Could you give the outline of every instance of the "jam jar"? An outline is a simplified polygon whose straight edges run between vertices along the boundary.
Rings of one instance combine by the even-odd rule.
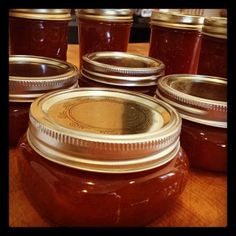
[[[32,101],[37,97],[47,92],[54,90],[65,88],[74,88],[78,86],[78,69],[73,65],[69,63],[55,59],[44,57],[25,55],[13,55],[9,57],[9,143],[11,146],[15,146],[18,140],[27,130],[29,118],[29,109]]]
[[[79,87],[111,87],[121,89],[125,89],[129,90],[143,93],[154,97],[156,91],[157,81],[160,77],[164,75],[165,65],[160,61],[156,59],[140,55],[123,52],[106,51],[108,52],[99,52],[89,53],[83,56],[83,65],[80,72]]]
[[[202,30],[202,43],[199,60],[198,70],[198,74],[208,75],[215,76],[223,77],[227,78],[227,18],[219,17],[211,17],[204,20],[204,24]]]
[[[70,9],[10,9],[9,14],[9,38],[10,54],[15,55],[32,55],[43,56],[62,60],[66,61],[68,40],[68,24],[71,19]]]
[[[129,9],[82,9],[76,10],[78,25],[78,34],[80,50],[80,66],[82,62],[82,56],[88,53],[100,51],[121,51],[126,52],[127,50],[133,17],[132,11]]]
[[[157,97],[168,103],[177,109],[183,119],[182,130],[180,138],[181,143],[189,158],[190,166],[202,169],[216,171],[227,172],[227,79],[220,77],[207,76],[201,75],[179,74],[174,74],[163,77],[158,81],[157,92],[156,90]]]
[[[192,73],[196,75],[197,71],[201,42],[201,30],[204,18],[199,16],[195,16],[182,14],[173,12],[159,12],[153,11],[152,13],[150,25],[151,29],[149,56],[162,60],[166,66],[166,75],[170,74],[183,73]]]
[[[28,131],[20,140],[18,146],[19,155],[18,160],[19,171],[23,189],[26,195],[40,215],[52,225],[65,226],[143,226],[149,223],[169,210],[183,190],[187,182],[189,166],[187,157],[180,145],[179,138],[181,127],[181,118],[174,108],[165,103],[150,96],[125,90],[105,88],[101,89],[93,88],[78,88],[72,90],[53,92],[44,95],[34,101],[30,109],[30,121]]]

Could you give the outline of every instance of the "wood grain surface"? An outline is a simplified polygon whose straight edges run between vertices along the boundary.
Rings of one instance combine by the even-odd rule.
[[[180,226],[189,227],[195,227],[199,226],[204,227],[223,227],[227,225],[227,177],[225,174],[196,170],[191,169],[187,185],[184,191],[171,210],[148,226],[146,227],[176,227]],[[38,214],[25,195],[23,191],[19,177],[19,172],[16,160],[17,156],[17,150],[12,147],[9,151],[9,222],[10,227],[48,227],[52,226]],[[78,66],[79,66],[79,45],[69,45],[68,52],[68,61]],[[148,50],[149,44],[145,43],[140,43],[138,44],[130,44],[128,50],[130,52],[138,54],[148,55]]]

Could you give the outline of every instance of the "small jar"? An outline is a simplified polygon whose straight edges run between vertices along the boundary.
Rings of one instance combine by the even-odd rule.
[[[184,74],[176,74],[163,77],[158,81],[157,97],[168,103],[177,109],[183,119],[181,138],[181,143],[189,158],[190,162],[190,166],[207,170],[226,172],[227,168],[227,88],[227,82],[225,78],[209,76]]]
[[[133,19],[133,12],[129,9],[81,9],[76,11],[78,22],[78,34],[80,50],[80,66],[82,62],[82,56],[88,53],[100,51],[121,51],[126,52],[128,47],[130,32]]]
[[[219,17],[211,17],[205,19],[202,31],[202,43],[199,61],[198,70],[198,74],[216,76],[223,77],[227,78],[227,18]]]
[[[165,65],[160,61],[156,59],[139,55],[123,52],[111,52],[100,52],[90,53],[83,56],[83,64],[79,81],[79,87],[106,87],[131,90],[132,91],[140,92],[154,97],[156,91],[157,81],[160,77],[164,75]]]
[[[43,56],[62,60],[66,61],[67,57],[68,33],[68,24],[71,19],[70,9],[11,9],[9,12],[9,38],[10,54],[15,55],[32,55]]]
[[[188,168],[188,159],[179,142],[179,136],[181,128],[181,119],[177,112],[172,107],[165,103],[149,96],[124,90],[112,89],[80,88],[74,90],[54,92],[44,95],[33,102],[30,111],[30,121],[27,133],[20,141],[18,146],[19,152],[18,164],[23,188],[26,194],[41,216],[54,225],[69,226],[141,226],[149,223],[170,209],[184,188],[187,180]]]
[[[151,25],[151,32],[150,41],[149,56],[160,59],[166,66],[166,75],[170,74],[183,73],[197,73],[197,69],[199,57],[201,42],[201,30],[204,18],[199,16],[194,16],[171,12],[159,12],[153,11],[152,13],[150,25]]]
[[[78,69],[73,65],[69,63],[51,58],[35,56],[17,55],[9,56],[9,142],[10,146],[14,146],[17,144],[18,140],[27,130],[29,118],[29,109],[32,101],[36,98],[47,92],[64,88],[74,88],[78,86]]]

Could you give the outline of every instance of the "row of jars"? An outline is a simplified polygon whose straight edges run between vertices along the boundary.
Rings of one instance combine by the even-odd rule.
[[[85,54],[82,58],[82,66],[80,71],[73,65],[64,61],[47,57],[24,55],[13,55],[9,57],[10,141],[18,142],[19,155],[17,156],[24,190],[41,215],[56,225],[73,226],[137,226],[146,225],[168,210],[183,190],[187,181],[189,161],[191,166],[216,171],[226,171],[227,161],[226,153],[227,147],[227,108],[226,97],[227,83],[225,78],[212,76],[188,74],[172,74],[164,76],[166,64],[157,59],[123,52],[103,51]]]
[[[150,23],[151,31],[149,56],[162,60],[166,66],[166,74],[183,73],[200,74],[227,77],[227,18],[219,17],[214,17],[206,18],[199,16],[186,15],[170,12],[161,12],[153,11]],[[70,9],[11,9],[10,12],[9,30],[10,34],[10,54],[37,55],[66,60],[68,37],[68,23],[71,19]],[[127,51],[131,27],[133,19],[132,11],[129,9],[82,9],[76,11],[78,22],[80,50],[80,65],[82,62],[82,56],[87,53],[99,51]]]

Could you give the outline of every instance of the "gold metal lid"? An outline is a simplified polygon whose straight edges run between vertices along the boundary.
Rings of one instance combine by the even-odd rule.
[[[71,10],[69,9],[10,9],[9,14],[9,16],[23,18],[33,19],[50,20],[71,20],[71,13],[70,15]]]
[[[225,78],[210,76],[201,75],[181,74],[174,74],[162,77],[158,82],[156,93],[157,97],[175,107],[184,119],[199,123],[206,125],[224,128],[227,128],[227,81]]]
[[[156,85],[159,78],[164,75],[165,70],[165,66],[163,62],[159,60],[149,57],[123,52],[106,51],[108,52],[96,52],[87,54],[83,56],[82,60],[83,60],[81,72],[81,75],[87,78],[87,79],[102,83],[113,85],[124,86],[147,86]]]
[[[30,122],[28,130],[28,140],[33,149],[42,156],[54,162],[74,168],[98,172],[120,173],[133,172],[150,169],[162,165],[171,160],[179,149],[179,136],[181,128],[181,119],[176,110],[164,102],[143,94],[131,92],[124,90],[101,88],[78,88],[71,90],[64,90],[48,93],[38,98],[31,104],[30,113]]]
[[[76,15],[77,15],[79,19],[83,19],[96,20],[106,21],[125,22],[132,22],[133,20],[133,13],[131,9],[76,9]]]
[[[206,35],[208,35],[214,37],[227,39],[227,18],[221,17],[207,17],[209,18],[205,18],[204,23],[202,30],[202,33]]]
[[[201,30],[203,24],[204,18],[205,17],[200,16],[183,14],[175,12],[161,12],[153,11],[151,16],[151,20],[150,24],[152,25],[156,25],[171,28],[183,29],[194,30]]]
[[[32,102],[35,98],[40,96],[45,93],[53,90],[65,88],[74,88],[78,86],[78,82],[79,72],[76,66],[67,62],[51,58],[38,56],[24,55],[13,55],[9,57],[9,100],[12,102]]]

